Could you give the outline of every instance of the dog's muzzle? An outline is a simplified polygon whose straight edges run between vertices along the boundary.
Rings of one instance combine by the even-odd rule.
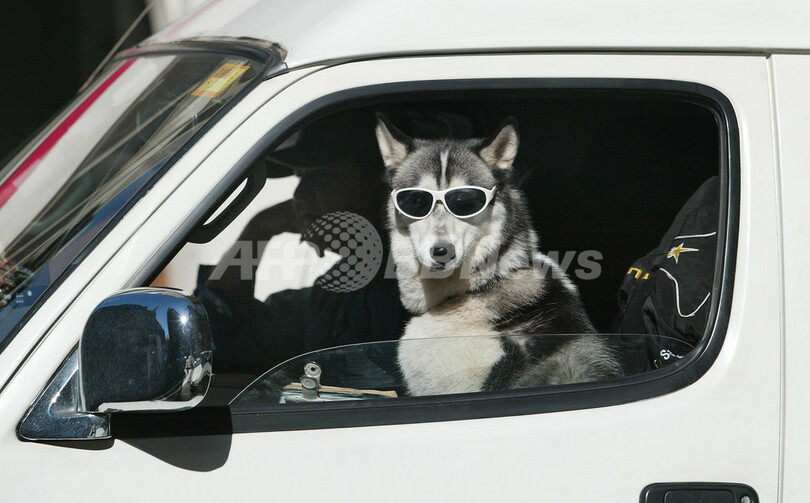
[[[450,242],[437,242],[430,250],[431,258],[441,264],[445,264],[451,261],[455,256],[455,248]]]

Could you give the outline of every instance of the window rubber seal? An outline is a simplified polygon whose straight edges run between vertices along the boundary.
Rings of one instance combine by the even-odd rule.
[[[274,67],[286,60],[286,51],[277,44],[263,40],[246,37],[197,37],[168,42],[147,43],[122,51],[114,56],[112,61],[148,56],[173,55],[179,55],[193,53],[219,54],[247,58],[267,67]]]

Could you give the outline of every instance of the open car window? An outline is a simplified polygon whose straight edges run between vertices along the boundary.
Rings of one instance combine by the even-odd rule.
[[[709,99],[664,91],[621,88],[627,83],[612,83],[608,89],[558,87],[514,90],[442,91],[376,96],[303,117],[255,159],[252,169],[265,171],[268,180],[262,192],[231,226],[209,243],[187,244],[152,284],[180,288],[199,297],[209,314],[214,342],[212,405],[229,403],[232,412],[267,412],[297,404],[323,408],[330,402],[392,403],[391,398],[470,396],[478,391],[496,393],[518,390],[577,390],[676,374],[703,351],[716,321],[728,175],[727,144],[719,126],[723,114]],[[478,274],[482,267],[501,263],[499,255],[466,271],[462,260],[476,252],[464,249],[465,242],[518,243],[524,254],[494,275],[496,282],[520,275],[530,280],[511,293],[487,282],[420,304],[419,295],[451,275]],[[506,174],[466,176],[459,155],[486,155],[484,143],[508,134],[509,124],[519,125],[519,146]],[[395,155],[427,146],[435,149],[398,167]],[[442,150],[451,138],[470,142],[469,152]],[[426,167],[412,168],[416,162],[434,163],[440,175],[426,175]],[[381,119],[391,127],[389,140],[378,131]],[[420,287],[406,283],[408,275],[419,277]],[[419,249],[423,235],[437,241]],[[634,394],[621,392],[622,401]]]

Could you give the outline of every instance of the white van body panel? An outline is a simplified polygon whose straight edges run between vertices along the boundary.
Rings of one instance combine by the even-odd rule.
[[[153,198],[145,198],[114,232],[115,242],[93,252],[105,253],[80,285],[63,286],[39,312],[70,306],[65,313],[27,327],[14,353],[18,361],[53,324],[50,331],[0,395],[0,438],[4,454],[0,478],[4,495],[36,501],[87,499],[85,488],[124,501],[234,500],[248,498],[327,501],[636,501],[642,488],[652,482],[727,481],[753,485],[763,502],[779,501],[780,431],[782,426],[780,300],[776,159],[769,67],[763,56],[655,55],[506,55],[408,58],[350,63],[320,70],[282,87],[273,79],[258,88],[269,100],[244,101],[229,130],[221,122],[210,134],[216,145],[200,142],[179,165],[185,176],[161,181]],[[730,100],[739,125],[741,182],[739,235],[731,316],[721,353],[709,371],[695,383],[671,394],[619,406],[502,418],[385,426],[236,434],[231,436],[115,440],[108,448],[96,450],[19,441],[14,431],[21,416],[79,338],[83,324],[100,300],[128,284],[145,262],[264,133],[300,108],[325,94],[361,86],[432,79],[525,78],[660,78],[699,83],[716,89]],[[177,455],[201,461],[224,453],[221,464],[190,469],[172,461]],[[806,451],[807,441],[796,437],[796,451]]]
[[[556,0],[512,0],[493,2],[451,0],[439,2],[421,1],[380,2],[361,0],[334,2],[326,0],[291,1],[249,0],[211,0],[183,19],[165,28],[147,42],[163,42],[192,37],[244,36],[276,42],[288,52],[286,63],[292,68],[322,62],[351,60],[393,55],[487,52],[623,50],[716,52],[721,51],[763,52],[781,50],[806,50],[810,45],[810,3],[787,0],[763,2],[726,0],[665,2],[634,0],[560,2]]]
[[[807,98],[807,83],[810,78],[810,59],[804,56],[778,55],[771,58],[774,86],[775,123],[777,127],[779,166],[778,176],[781,205],[781,243],[784,310],[781,319],[784,327],[783,374],[784,424],[782,480],[784,484],[782,501],[798,501],[805,497],[805,474],[810,462],[810,398],[806,390],[810,377],[810,369],[803,359],[810,349],[807,329],[810,318],[807,289],[810,274],[804,262],[810,242],[810,212],[808,206],[807,190],[810,185],[810,144],[807,139],[810,128],[810,103]]]

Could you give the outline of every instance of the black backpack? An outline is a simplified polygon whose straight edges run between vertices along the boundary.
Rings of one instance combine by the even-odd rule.
[[[717,234],[719,218],[718,206],[719,196],[719,178],[715,176],[704,182],[683,206],[658,246],[648,254],[634,262],[628,269],[618,293],[619,314],[615,328],[622,343],[638,348],[639,343],[645,345],[646,358],[636,357],[626,363],[626,372],[630,374],[665,366],[680,360],[702,337],[706,328],[710,309],[718,240]],[[629,334],[651,334],[644,341]],[[624,354],[638,354],[637,350]]]

